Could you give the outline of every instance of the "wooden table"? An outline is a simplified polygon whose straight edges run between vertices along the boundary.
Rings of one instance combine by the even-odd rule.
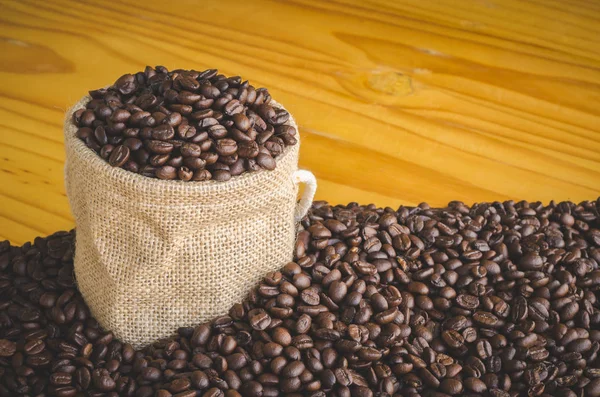
[[[143,69],[144,65],[164,65],[170,68],[218,68],[227,75],[240,74],[257,86],[264,86],[294,114],[300,125],[302,139],[301,166],[315,172],[320,184],[317,197],[334,203],[361,202],[383,206],[414,205],[425,200],[436,207],[455,199],[468,202],[515,199],[540,200],[581,200],[598,198],[600,188],[600,3],[593,0],[443,0],[257,1],[69,0],[0,0],[0,237],[18,244],[73,225],[63,185],[62,123],[65,110],[88,90],[109,84],[122,74]]]

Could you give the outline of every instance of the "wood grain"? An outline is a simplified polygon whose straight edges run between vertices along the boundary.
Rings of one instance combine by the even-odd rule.
[[[121,74],[160,64],[173,68],[219,68],[224,74],[240,74],[257,86],[267,86],[275,98],[293,112],[300,125],[302,137],[301,166],[314,171],[320,182],[317,198],[336,203],[355,201],[395,207],[425,201],[437,206],[452,200],[472,202],[509,199],[548,200],[581,200],[598,198],[600,189],[600,4],[592,0],[436,0],[230,1],[216,1],[102,0],[0,0],[0,237],[18,244],[73,225],[63,187],[62,121],[65,109],[87,91],[111,83]]]

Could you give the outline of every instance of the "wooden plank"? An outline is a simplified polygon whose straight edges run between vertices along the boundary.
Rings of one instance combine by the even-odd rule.
[[[594,1],[522,0],[485,1],[353,0],[292,0],[287,2],[223,0],[164,7],[164,1],[45,0],[0,0],[2,37],[0,47],[0,234],[16,243],[73,226],[63,184],[62,124],[65,110],[88,90],[105,86],[124,73],[140,70],[147,64],[162,64],[170,68],[219,68],[224,74],[239,74],[257,86],[264,86],[295,115],[302,133],[301,166],[315,172],[320,182],[316,198],[336,203],[359,202],[395,207],[426,201],[437,207],[455,199],[471,202],[512,199],[580,201],[600,196],[600,8]]]

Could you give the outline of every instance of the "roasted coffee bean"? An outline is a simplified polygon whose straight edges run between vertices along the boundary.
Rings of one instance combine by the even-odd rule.
[[[10,357],[14,355],[16,351],[16,343],[13,342],[6,339],[0,339],[0,357]]]
[[[270,122],[272,123],[276,118],[276,112],[274,108],[267,104],[262,104],[258,106],[257,106],[255,110],[258,115],[264,120],[268,123]]]
[[[228,116],[232,116],[243,112],[244,110],[244,105],[234,98],[233,100],[229,101],[224,107],[224,113]]]
[[[188,91],[183,90],[178,93],[176,91],[173,100],[181,104],[186,105],[192,105],[202,99],[202,96],[198,94]]]
[[[82,127],[78,129],[76,133],[76,136],[82,140],[86,141],[89,137],[93,136],[94,132],[95,131],[88,127]]]
[[[44,341],[40,339],[33,339],[28,342],[24,345],[23,350],[27,355],[33,355],[41,353],[45,348],[46,347]]]
[[[281,125],[287,122],[290,116],[288,112],[286,110],[282,109],[277,109],[276,111],[276,115],[273,121],[274,126],[275,125]]]
[[[237,129],[241,131],[247,131],[252,126],[250,121],[247,116],[242,113],[238,113],[234,115],[233,115],[232,119]]]
[[[589,383],[585,386],[585,394],[586,396],[595,397],[599,397],[600,395],[600,378],[595,378]]]
[[[215,149],[220,156],[228,156],[233,154],[237,152],[238,149],[237,144],[233,139],[229,139],[227,138],[225,139],[221,139],[216,141],[215,145]]]
[[[448,394],[451,395],[458,395],[462,393],[463,389],[463,385],[460,380],[448,378],[441,381],[439,389],[443,392]]]
[[[461,348],[464,344],[464,337],[458,332],[454,330],[447,330],[442,333],[442,338],[445,343],[450,347],[456,349]]]
[[[264,153],[259,153],[256,158],[256,160],[259,166],[263,168],[268,170],[272,170],[276,168],[276,163],[272,156],[268,154]]]
[[[188,168],[192,170],[196,170],[203,169],[207,165],[207,161],[199,157],[184,157],[182,161],[182,164]]]
[[[150,152],[158,154],[168,154],[172,152],[174,148],[174,143],[157,140],[145,140],[144,143],[145,146]]]
[[[169,180],[175,179],[178,175],[177,170],[176,168],[168,165],[166,165],[161,167],[156,170],[156,177],[160,179]]]
[[[481,359],[485,359],[491,357],[492,355],[492,347],[489,341],[487,340],[480,340],[476,342],[476,350],[478,355]]]
[[[204,181],[209,180],[213,177],[209,170],[201,169],[199,170],[195,170],[192,179],[194,181]]]
[[[143,145],[143,143],[140,139],[134,138],[128,138],[124,140],[123,145],[129,148],[131,152],[136,151],[141,149]],[[105,147],[108,146],[107,144]]]
[[[134,76],[130,74],[125,74],[118,79],[114,85],[114,86],[120,93],[124,95],[128,95],[132,93],[136,90],[137,86],[136,81]]]
[[[112,150],[108,161],[111,166],[116,167],[120,167],[124,165],[129,159],[130,155],[130,150],[127,146],[119,145]]]
[[[167,160],[167,165],[169,165],[177,168],[182,166],[183,162],[183,156],[173,156],[175,157],[170,157],[168,161]]]
[[[194,174],[194,172],[185,166],[180,168],[177,171],[177,175],[180,180],[184,181],[188,181],[192,179]]]
[[[162,124],[157,126],[152,129],[151,138],[155,140],[163,141],[172,140],[175,136],[175,131],[172,125],[166,124]]]
[[[212,179],[224,181],[247,172],[276,169],[276,157],[283,155],[285,147],[297,145],[296,130],[287,111],[270,105],[271,100],[267,89],[257,89],[235,77],[229,78],[219,74],[180,70],[169,71],[160,65],[155,68],[147,67],[144,72],[123,75],[109,88],[91,91],[94,96],[86,105],[87,109],[80,109],[73,113],[72,121],[78,128],[76,135],[111,165],[149,177],[171,177],[171,172],[158,172],[147,167],[148,159],[138,153],[143,148],[152,154],[162,156],[154,158],[153,167],[171,166],[178,169],[183,166],[193,170],[199,170],[205,167],[182,163],[185,157],[199,157],[209,165],[219,162],[232,166],[229,171],[210,169],[190,178],[189,172],[178,172],[174,179],[199,181]],[[134,154],[128,159],[120,146],[126,147]],[[197,147],[184,147],[184,143],[200,145]]]
[[[473,314],[473,321],[483,327],[493,327],[497,325],[499,320],[496,316],[491,313],[483,311],[478,311]]]
[[[483,381],[478,378],[473,377],[469,377],[464,380],[464,387],[468,390],[475,393],[482,393],[486,391],[487,389],[487,385]]]
[[[201,155],[202,151],[200,145],[199,145],[192,143],[183,143],[180,148],[180,151],[183,157],[198,157]]]
[[[228,314],[196,327],[181,327],[176,336],[162,340],[137,351],[102,330],[89,313],[72,280],[73,231],[39,239],[20,248],[0,243],[0,370],[0,395],[22,394],[71,396],[82,395],[190,396],[201,395],[351,395],[483,395],[509,397],[520,395],[600,395],[598,363],[600,310],[595,291],[598,254],[595,241],[579,239],[596,225],[587,218],[598,212],[598,202],[551,205],[506,202],[468,207],[456,202],[441,210],[421,207],[380,210],[372,206],[332,206],[316,201],[300,228],[293,262],[267,275],[245,301],[233,306]],[[485,261],[497,260],[498,270],[476,275],[473,270]],[[183,157],[180,146],[154,173],[167,166],[182,171],[169,163],[175,158]],[[218,159],[209,165],[215,173],[233,169]],[[549,235],[561,234],[561,252],[549,245]],[[461,242],[436,244],[440,237],[459,235]],[[396,237],[406,235],[411,247],[403,250]],[[228,89],[238,89],[238,83],[227,80]],[[535,223],[537,233],[526,230]],[[566,259],[550,259],[569,253]],[[564,228],[562,219],[573,226]],[[522,223],[516,234],[516,220]]]
[[[227,170],[217,170],[212,172],[212,177],[214,180],[222,182],[230,180],[232,176],[231,172]]]
[[[477,297],[467,294],[461,294],[456,297],[456,302],[459,306],[468,310],[472,310],[477,308],[479,305],[479,300]]]
[[[171,157],[167,154],[157,154],[152,156],[148,159],[148,163],[153,166],[155,167],[159,167],[165,165],[169,162],[170,158]]]
[[[197,136],[197,131],[195,127],[188,124],[179,124],[176,129],[176,137],[181,139],[182,140],[186,140],[191,139]]]
[[[117,109],[112,112],[112,113],[110,117],[110,121],[112,121],[113,125],[119,123],[123,123],[127,122],[130,118],[131,117],[131,113],[125,109]]]
[[[108,137],[107,135],[104,127],[100,125],[94,130],[94,137],[99,145],[102,146],[106,145],[108,142]]]
[[[245,158],[255,158],[259,155],[260,151],[259,145],[254,141],[249,141],[245,142],[242,142],[238,144],[238,150],[237,152],[240,157]]]

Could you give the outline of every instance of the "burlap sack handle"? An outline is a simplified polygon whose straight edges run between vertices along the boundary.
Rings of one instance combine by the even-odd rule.
[[[310,171],[306,170],[298,170],[294,172],[293,178],[294,177],[295,184],[304,183],[306,186],[305,190],[302,196],[296,207],[295,212],[295,221],[298,222],[302,220],[308,211],[312,203],[317,187],[317,182],[315,176]]]

